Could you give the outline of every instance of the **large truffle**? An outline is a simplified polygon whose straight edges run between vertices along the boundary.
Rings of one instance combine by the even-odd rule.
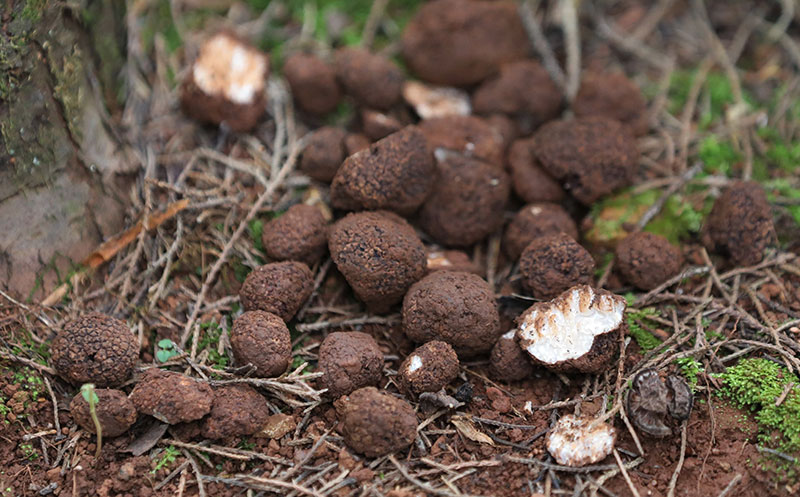
[[[728,255],[735,264],[748,266],[759,263],[763,258],[765,249],[777,241],[770,208],[764,190],[758,183],[751,181],[735,181],[716,200],[703,228],[702,239],[705,246],[710,250]]]
[[[202,432],[204,437],[212,439],[224,439],[251,435],[258,432],[265,426],[270,415],[269,407],[265,398],[251,386],[242,384],[232,384],[216,388],[213,393],[213,406],[209,415],[204,421]]]
[[[419,126],[424,135],[431,150],[445,149],[470,157],[478,158],[501,167],[503,163],[503,138],[494,128],[481,118],[474,116],[451,115],[443,117],[433,118],[422,121]],[[437,157],[442,153],[437,152]]]
[[[240,300],[245,311],[256,310],[262,310],[275,314],[285,321],[290,321],[302,305],[310,296],[313,290],[313,276],[307,265],[296,261],[285,261],[263,265],[256,268],[247,276],[239,292]]]
[[[636,135],[644,135],[648,129],[646,101],[639,88],[622,72],[602,73],[589,72],[584,74],[579,90],[572,103],[572,108],[576,116],[602,116],[617,120],[627,126]]]
[[[548,202],[560,202],[566,195],[560,184],[543,169],[533,153],[533,139],[521,139],[513,142],[508,153],[508,162],[514,191],[525,203]]]
[[[533,366],[526,352],[517,344],[516,329],[513,329],[501,336],[492,349],[490,355],[490,374],[495,378],[502,381],[517,381],[530,377],[533,373]]]
[[[418,343],[440,340],[450,344],[460,356],[466,357],[490,350],[501,333],[497,306],[491,289],[486,281],[472,273],[448,271],[437,271],[430,274],[411,287],[404,299],[402,312],[403,328],[408,337]]]
[[[200,419],[210,411],[213,397],[213,390],[207,384],[179,373],[152,368],[144,373],[130,394],[130,399],[139,413],[150,415],[163,422],[170,424],[188,422]]]
[[[575,239],[579,236],[576,224],[565,210],[559,204],[545,203],[538,203],[525,206],[516,214],[505,230],[503,241],[506,253],[512,260],[516,260],[531,242],[542,237],[563,232]]]
[[[579,285],[569,289],[551,301],[535,303],[517,319],[518,328],[517,335],[520,345],[530,356],[534,362],[556,371],[594,373],[605,370],[612,364],[611,360],[618,349],[618,341],[623,325],[623,317],[626,303],[624,298],[604,290],[596,290],[586,285]]]
[[[640,232],[629,235],[616,246],[616,265],[623,277],[634,286],[644,290],[651,290],[680,272],[683,259],[680,249],[671,244],[666,238],[652,233]]]
[[[440,179],[436,184],[431,195],[419,211],[419,226],[441,245],[463,247],[471,245],[482,240],[502,226],[504,210],[510,191],[510,182],[507,174],[500,168],[479,160],[454,155],[439,163]]]
[[[95,407],[96,416],[100,425],[103,437],[115,437],[124,433],[133,425],[137,418],[136,409],[125,393],[119,390],[111,389],[95,389],[98,401]],[[97,429],[91,416],[89,403],[83,397],[82,393],[78,393],[71,401],[69,407],[73,420],[87,432],[95,434]]]
[[[414,230],[405,220],[394,214],[384,211],[351,214],[338,221],[332,228],[329,237],[329,247],[332,259],[358,297],[365,302],[372,312],[381,313],[386,312],[395,304],[401,300],[410,286],[425,274],[426,262],[426,251],[421,241]]]
[[[457,354],[449,344],[440,340],[435,340],[426,343],[416,349],[403,361],[398,370],[399,379],[404,388],[416,394],[427,392],[436,392],[445,387],[458,376],[460,366]]]
[[[595,267],[594,260],[588,252],[571,237],[563,232],[554,234],[541,237],[533,241],[525,248],[520,257],[519,265],[523,286],[532,292],[536,298],[552,298],[572,286],[591,282]]]
[[[546,443],[548,452],[552,455],[558,464],[575,467],[579,467],[596,463],[610,455],[614,447],[616,439],[616,430],[607,423],[588,418],[581,418],[571,415],[564,415],[558,421],[548,435]]]
[[[235,358],[240,365],[245,365],[249,363],[256,367],[256,376],[265,377],[276,377],[284,373],[290,364],[292,357],[290,332],[281,318],[271,313],[259,310],[245,312],[234,320],[230,333],[230,343]]]
[[[638,166],[639,154],[634,137],[627,128],[617,121],[603,117],[586,117],[572,120],[551,121],[540,128],[533,137],[533,150],[538,161],[547,173],[561,182],[566,190],[570,192],[577,200],[586,205],[590,205],[603,196],[630,184]]]
[[[496,72],[502,64],[523,58],[527,55],[529,44],[515,4],[509,1],[436,0],[422,6],[406,27],[402,40],[402,55],[410,70],[424,80],[438,84],[454,86],[463,86],[477,83]]]
[[[297,53],[288,57],[283,66],[283,72],[290,87],[293,96],[299,107],[306,112],[319,115],[327,114],[336,108],[341,98],[341,93],[334,68],[315,54]]]
[[[52,356],[51,363],[61,377],[73,384],[92,383],[99,387],[114,386],[124,383],[131,376],[138,357],[139,346],[136,338],[125,323],[115,318],[100,313],[92,312],[68,322],[57,334],[51,345]]]
[[[397,66],[384,56],[373,54],[364,49],[347,47],[338,49],[335,54],[336,70],[338,78],[347,94],[351,95],[358,103],[366,107],[382,110],[386,110],[400,100],[404,78],[403,74]]]
[[[346,143],[347,131],[341,128],[329,126],[323,126],[312,133],[303,151],[299,165],[302,172],[313,179],[324,182],[331,182],[348,153]]]
[[[372,336],[361,332],[335,332],[329,334],[320,346],[318,368],[324,375],[319,379],[322,387],[328,389],[327,395],[334,399],[363,387],[377,385],[381,379],[384,361],[384,356]]]
[[[327,248],[327,221],[319,208],[312,205],[298,204],[291,207],[283,214],[264,225],[262,232],[262,244],[267,255],[273,260],[293,260],[303,262],[310,266],[317,262],[324,254]]]
[[[417,421],[414,410],[407,402],[380,391],[373,387],[367,387],[355,391],[349,395],[339,399],[335,405],[345,443],[353,450],[368,457],[379,457],[409,447],[416,437]]]

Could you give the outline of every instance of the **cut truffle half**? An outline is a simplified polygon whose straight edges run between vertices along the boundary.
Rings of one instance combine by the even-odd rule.
[[[626,303],[624,298],[604,290],[596,290],[587,285],[577,285],[548,302],[536,303],[518,318],[517,336],[521,346],[535,362],[555,371],[594,373],[600,372],[608,367],[617,348],[616,340],[622,326]]]
[[[599,462],[612,452],[616,439],[616,431],[611,425],[588,418],[581,418],[571,415],[566,415],[561,417],[549,434],[547,440],[547,450],[559,464],[574,467],[580,467]]]

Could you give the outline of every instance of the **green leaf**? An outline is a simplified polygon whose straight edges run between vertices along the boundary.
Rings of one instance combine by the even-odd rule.
[[[174,347],[174,343],[169,339],[162,339],[157,344],[159,348],[164,349],[173,349]]]
[[[81,388],[81,394],[85,401],[90,405],[96,405],[99,403],[99,399],[96,393],[94,388],[95,388],[93,384],[84,384]]]

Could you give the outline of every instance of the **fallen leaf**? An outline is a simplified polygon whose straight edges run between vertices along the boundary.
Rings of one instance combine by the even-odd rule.
[[[468,418],[461,416],[454,416],[450,419],[452,423],[461,434],[474,442],[483,443],[494,446],[495,444],[493,440],[486,434],[477,430]]]

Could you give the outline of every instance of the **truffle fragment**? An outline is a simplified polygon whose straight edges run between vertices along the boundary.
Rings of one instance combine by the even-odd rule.
[[[323,126],[312,133],[302,154],[299,165],[302,172],[313,179],[324,182],[331,182],[342,162],[347,157],[348,153],[345,141],[347,133],[344,129],[330,126]]]
[[[652,233],[639,232],[630,235],[620,242],[616,249],[616,255],[617,267],[624,278],[633,285],[643,290],[651,290],[670,278],[678,274],[681,270],[683,259],[680,249],[672,245],[666,238]]]
[[[285,261],[263,265],[256,268],[247,276],[239,292],[240,300],[245,311],[256,310],[266,311],[275,314],[285,321],[290,321],[302,305],[310,296],[313,290],[313,276],[307,265],[296,261]]]
[[[449,344],[442,341],[435,340],[426,343],[415,350],[406,358],[400,366],[398,372],[401,383],[406,389],[416,394],[424,392],[437,392],[445,387],[458,376],[460,366],[457,354]]]
[[[467,93],[459,89],[448,87],[435,87],[426,85],[417,81],[407,81],[403,87],[403,96],[406,102],[413,107],[418,116],[423,120],[454,115],[469,115],[471,111],[470,99]]]
[[[147,370],[131,392],[130,399],[139,413],[150,415],[165,423],[174,424],[198,420],[207,414],[211,408],[213,393],[211,387],[204,383],[179,373],[152,368]]]
[[[234,384],[216,388],[213,393],[213,406],[209,415],[204,421],[202,432],[204,437],[212,439],[222,439],[252,435],[260,431],[267,423],[270,413],[266,399],[257,391],[248,385]]]
[[[237,362],[241,365],[251,364],[256,367],[255,375],[261,377],[276,377],[284,373],[290,364],[292,357],[290,332],[281,318],[271,313],[259,310],[245,312],[234,320],[230,333],[230,341],[232,350]]]
[[[338,78],[346,93],[352,96],[359,104],[369,108],[385,110],[391,107],[400,99],[404,77],[402,71],[387,58],[358,48],[339,48],[335,54],[336,70]]]
[[[318,115],[323,115],[335,110],[342,96],[336,77],[336,73],[332,66],[314,54],[297,53],[288,57],[283,66],[283,72],[290,87],[293,96],[299,107],[306,112]]]
[[[320,346],[318,368],[324,375],[319,379],[322,387],[328,389],[327,395],[335,399],[363,387],[377,385],[382,376],[384,357],[373,337],[365,333],[359,332],[335,332],[329,334]]]
[[[341,424],[341,431],[346,444],[355,451],[369,457],[378,457],[409,447],[416,437],[417,421],[413,408],[406,402],[380,391],[373,387],[367,387],[355,391],[349,395],[341,398],[334,404]]]
[[[111,389],[95,389],[98,401],[95,407],[96,415],[102,431],[102,436],[110,438],[118,436],[124,433],[133,425],[137,418],[136,409],[125,393],[119,390]],[[89,403],[83,397],[82,393],[78,393],[71,401],[69,407],[73,420],[87,432],[95,434],[97,429],[91,416]]]
[[[293,260],[305,263],[310,266],[317,262],[324,254],[327,248],[327,222],[321,210],[317,206],[302,204],[298,204],[291,207],[283,214],[265,224],[262,231],[262,244],[265,252],[272,259],[280,261],[285,260]]]
[[[566,195],[560,184],[543,169],[533,153],[533,139],[522,139],[513,142],[508,152],[508,162],[514,191],[525,203],[550,202],[560,202]]]
[[[536,298],[552,298],[574,285],[590,283],[592,279],[595,267],[594,260],[586,250],[567,234],[560,232],[555,234],[543,236],[533,241],[525,248],[520,257],[520,270],[523,285],[532,292]]]
[[[626,409],[634,425],[643,432],[653,437],[660,438],[669,436],[677,432],[670,425],[675,425],[675,421],[670,422],[668,415],[676,420],[681,421],[689,417],[693,402],[693,395],[687,383],[682,378],[672,375],[667,378],[666,385],[654,369],[647,369],[638,373],[626,395]]]
[[[559,204],[545,203],[538,203],[525,206],[516,214],[506,229],[503,240],[506,253],[512,260],[516,260],[530,243],[542,237],[560,233],[564,233],[575,239],[579,236],[576,224],[565,210]]]
[[[590,418],[581,418],[571,415],[565,415],[560,418],[547,437],[547,450],[554,458],[558,464],[574,467],[580,467],[599,462],[612,452],[616,439],[616,431],[612,426],[604,422],[598,422]]]
[[[442,156],[440,149],[483,160],[497,166],[503,166],[503,138],[494,128],[481,118],[474,116],[464,116],[455,115],[424,120],[418,126],[423,133],[431,150],[437,153],[437,158]]]
[[[638,136],[645,134],[648,128],[646,101],[639,88],[624,74],[620,72],[606,73],[590,73],[584,73],[579,90],[572,103],[572,108],[576,116],[580,117],[589,116],[602,116],[617,120],[628,127],[632,133]]]
[[[533,373],[533,366],[525,351],[518,345],[516,337],[516,329],[513,329],[501,336],[492,349],[490,356],[490,374],[495,378],[502,381],[517,381],[530,377]]]

